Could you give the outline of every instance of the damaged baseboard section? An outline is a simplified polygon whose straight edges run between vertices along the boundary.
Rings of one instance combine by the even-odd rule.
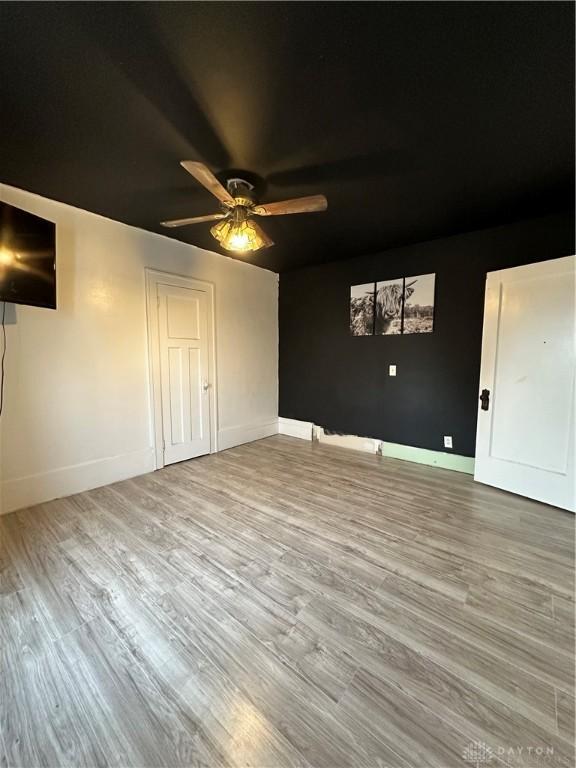
[[[474,458],[463,456],[457,454],[431,450],[387,442],[378,439],[335,433],[311,422],[304,422],[292,419],[279,418],[279,433],[338,447],[366,452],[385,457],[408,461],[470,474],[474,474]]]
[[[370,453],[378,453],[380,441],[375,439],[368,438],[331,432],[321,427],[314,425],[313,431],[316,431],[318,442],[339,447],[348,448],[354,450],[358,450]]]

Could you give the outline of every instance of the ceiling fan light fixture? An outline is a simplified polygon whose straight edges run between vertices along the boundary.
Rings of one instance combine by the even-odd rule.
[[[225,250],[244,253],[245,252],[256,251],[266,246],[266,243],[261,236],[255,223],[248,218],[244,218],[238,217],[238,221],[233,217],[219,222],[210,229],[211,233]]]
[[[259,204],[255,198],[253,184],[241,178],[228,178],[226,189],[207,166],[197,161],[182,161],[181,166],[222,203],[220,213],[162,221],[162,226],[171,228],[217,220],[219,222],[210,228],[211,234],[219,242],[223,249],[238,253],[252,252],[273,246],[274,242],[252,217],[273,216],[300,213],[308,213],[326,210],[328,200],[322,195],[314,195],[271,203]]]

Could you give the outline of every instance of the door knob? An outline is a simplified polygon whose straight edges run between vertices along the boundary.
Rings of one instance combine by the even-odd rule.
[[[207,392],[211,385],[210,384],[210,383],[205,381],[203,384],[203,391],[206,392]]]
[[[489,409],[490,391],[487,389],[483,389],[480,396],[481,406],[481,410],[488,411]]]

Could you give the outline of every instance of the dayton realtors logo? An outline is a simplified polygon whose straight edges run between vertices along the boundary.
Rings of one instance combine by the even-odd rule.
[[[464,760],[475,766],[475,768],[481,768],[491,762],[493,758],[505,758],[522,757],[525,764],[532,764],[536,765],[543,761],[548,760],[554,753],[554,748],[549,746],[523,746],[519,745],[515,746],[507,746],[499,745],[496,747],[492,747],[481,741],[472,741],[464,749],[462,755]]]
[[[479,741],[474,741],[469,743],[463,751],[463,759],[473,764],[478,768],[482,765],[489,763],[494,756],[494,752],[492,748],[483,742]]]

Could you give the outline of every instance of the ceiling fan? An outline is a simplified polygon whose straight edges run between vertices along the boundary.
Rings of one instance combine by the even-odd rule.
[[[224,249],[239,252],[255,251],[275,244],[252,217],[259,216],[271,216],[325,211],[327,207],[327,198],[323,195],[316,195],[286,200],[279,202],[259,204],[255,199],[253,185],[241,178],[230,178],[224,187],[204,163],[192,161],[181,161],[181,166],[221,202],[221,212],[208,215],[160,222],[162,226],[171,228],[211,221],[219,222],[210,228],[211,233]]]

